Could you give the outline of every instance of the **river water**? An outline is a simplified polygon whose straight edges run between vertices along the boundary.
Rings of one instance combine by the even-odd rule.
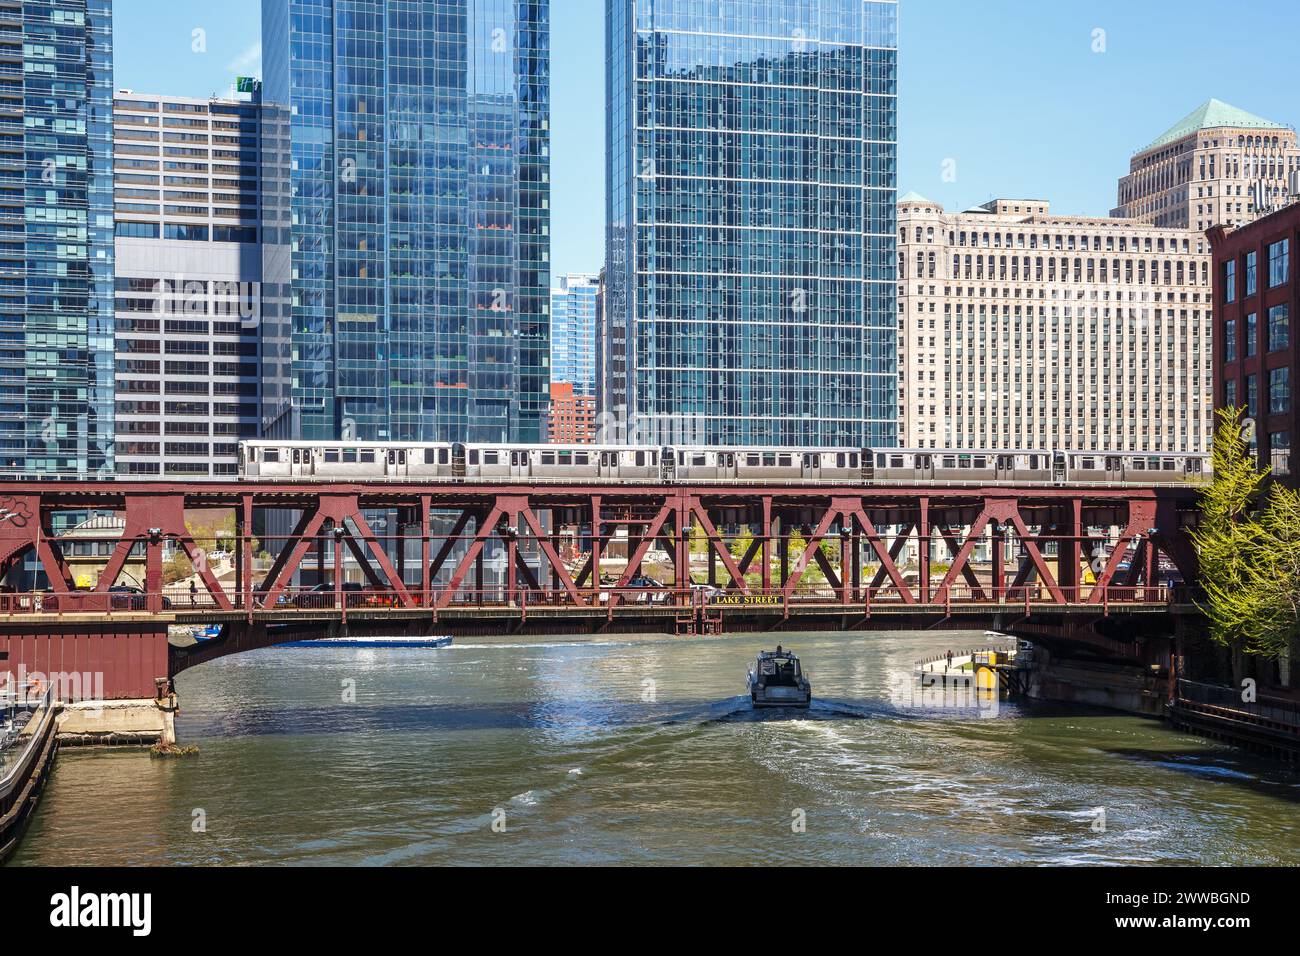
[[[744,692],[744,674],[766,637],[469,645],[436,650],[270,649],[210,662],[179,677],[181,742],[199,746],[199,755],[166,761],[137,750],[64,750],[14,864],[711,864],[843,863],[848,864],[1300,864],[1300,779],[1276,764],[1173,730],[1154,720],[1075,707],[1005,703],[995,709],[920,697],[908,678],[916,659],[971,646],[972,636],[930,633],[794,634],[782,639],[799,654],[813,681],[815,703],[808,712],[752,712]]]

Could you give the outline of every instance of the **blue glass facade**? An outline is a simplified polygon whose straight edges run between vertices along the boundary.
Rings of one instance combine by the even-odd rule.
[[[897,4],[891,0],[607,0],[608,83],[607,339],[623,353],[610,356],[600,411],[626,421],[630,440],[742,444],[823,445],[892,444],[896,441],[896,100]]]
[[[267,0],[263,3],[264,109],[263,427],[269,436],[414,440],[544,441],[549,375],[549,12],[547,0]]]
[[[571,382],[577,395],[595,396],[596,351],[596,324],[598,289],[598,276],[576,275],[561,276],[551,294],[551,382]]]
[[[112,33],[111,0],[28,0],[24,3],[0,1],[0,162],[0,469],[7,473],[54,473],[89,476],[110,474],[113,468],[114,329],[113,324]]]

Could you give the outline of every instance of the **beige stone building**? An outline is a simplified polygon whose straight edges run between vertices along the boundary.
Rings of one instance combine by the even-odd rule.
[[[1131,158],[1129,174],[1119,181],[1117,207],[1110,213],[1113,217],[1134,219],[1157,226],[1205,231],[1215,225],[1237,226],[1254,220],[1258,215],[1284,205],[1297,192],[1300,173],[1300,154],[1295,130],[1211,98]]]
[[[961,213],[949,213],[940,205],[911,192],[899,200],[899,371],[900,445],[910,448],[1008,449],[1013,448],[1137,451],[1205,451],[1210,436],[1212,407],[1211,294],[1210,253],[1207,238],[1191,229],[1164,229],[1131,220],[1053,216],[1045,200],[1000,199]]]

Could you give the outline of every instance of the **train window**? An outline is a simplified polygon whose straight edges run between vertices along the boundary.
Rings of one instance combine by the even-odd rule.
[[[889,461],[889,467],[894,468],[900,468],[904,467],[904,457],[901,455],[891,455]]]
[[[340,451],[337,449],[325,449],[323,458],[326,463],[338,463],[340,460]]]
[[[706,463],[706,456],[703,454],[693,454],[691,461],[691,466],[704,466]]]
[[[262,460],[268,463],[279,463],[279,449],[264,449]]]
[[[583,452],[579,452],[573,454],[574,465],[589,465],[589,458],[588,453]]]
[[[367,463],[371,464],[375,463],[376,459],[374,450],[361,450],[359,454],[359,458],[362,463]]]
[[[499,453],[495,451],[483,451],[483,465],[497,465],[499,462]]]
[[[877,454],[877,467],[884,468],[886,465],[886,456],[883,454]]]
[[[387,463],[390,467],[396,464],[396,451],[389,449],[387,457]]]
[[[299,449],[295,448],[292,453],[292,460],[295,465],[301,463],[301,453]]]
[[[1089,470],[1095,470],[1096,466],[1095,459],[1088,457],[1079,459],[1079,465],[1080,469]]]
[[[655,466],[658,461],[658,452],[653,451],[649,453],[650,463],[651,466]]]
[[[984,456],[977,456],[974,460],[974,467],[977,469],[984,469],[988,467],[988,459]]]
[[[956,456],[947,455],[941,459],[943,468],[948,469],[956,468]]]
[[[923,467],[922,456],[918,454],[914,456],[914,468],[918,468],[918,469]]]
[[[930,469],[933,463],[932,456],[928,455],[924,455],[922,458],[922,467],[926,469]]]
[[[635,465],[639,467],[645,467],[645,452],[641,451],[637,451],[635,454]]]
[[[1146,470],[1146,460],[1139,458],[1132,460],[1132,468],[1135,470]]]
[[[849,458],[849,463],[851,468],[857,468],[859,465],[858,457],[858,453],[850,453]]]
[[[541,455],[541,465],[554,465],[556,462],[556,454],[553,452],[543,452]]]
[[[836,468],[844,468],[846,465],[846,455],[843,453],[837,453],[836,460]]]
[[[1166,458],[1161,460],[1161,469],[1167,471],[1171,471],[1175,470],[1175,463],[1173,459]]]
[[[445,465],[449,463],[450,459],[450,454],[449,449],[443,448],[438,450],[438,464]]]
[[[473,465],[479,465],[479,450],[473,449],[468,452],[468,464]]]
[[[511,452],[511,466],[517,467],[519,464],[519,452]]]
[[[971,468],[971,458],[967,455],[960,455],[957,462],[959,468]]]
[[[776,457],[775,453],[762,453],[762,465],[766,467],[772,467],[776,465]]]
[[[778,456],[778,465],[781,467],[792,467],[792,455],[788,454],[782,454]]]
[[[1037,455],[1027,455],[1028,468],[1031,470],[1035,470],[1039,467]]]
[[[572,465],[572,452],[559,452],[557,455],[558,464],[563,465]]]
[[[758,466],[760,463],[760,456],[756,454],[749,454],[745,456],[745,464],[748,466]]]
[[[401,466],[406,464],[407,456],[406,450],[398,450],[398,462]]]

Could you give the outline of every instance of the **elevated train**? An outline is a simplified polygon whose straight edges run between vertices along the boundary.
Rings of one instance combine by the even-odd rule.
[[[1208,479],[1208,454],[1037,450],[1016,451],[871,448],[689,447],[632,445],[548,445],[329,441],[317,442],[258,440],[239,443],[239,476],[251,480],[357,480],[495,482],[670,483],[750,483],[876,484],[887,483],[982,484],[1175,484]]]

